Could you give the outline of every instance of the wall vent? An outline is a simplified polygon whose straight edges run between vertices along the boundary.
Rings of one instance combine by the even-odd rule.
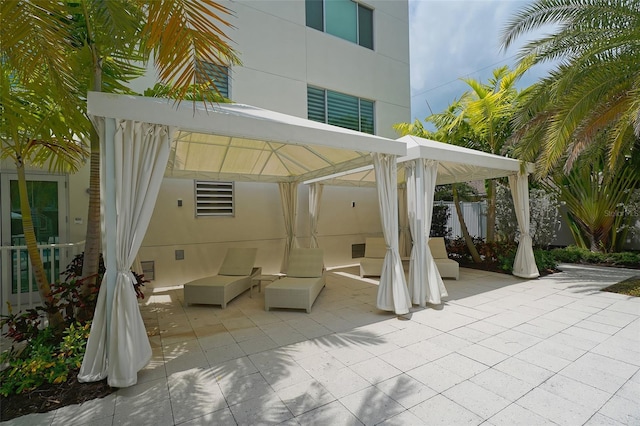
[[[352,244],[352,258],[360,258],[364,257],[365,251],[365,243],[360,243],[358,244]]]
[[[141,261],[142,272],[146,280],[153,281],[155,278],[155,262],[153,261]]]
[[[234,182],[204,181],[195,181],[196,203],[196,217],[215,216],[234,216]]]

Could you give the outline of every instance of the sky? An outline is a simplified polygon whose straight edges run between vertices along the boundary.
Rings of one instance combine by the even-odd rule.
[[[416,119],[423,121],[429,114],[441,112],[467,89],[467,85],[459,79],[467,77],[486,82],[494,69],[504,65],[514,66],[519,47],[533,37],[542,36],[542,32],[521,37],[515,44],[506,51],[501,50],[500,38],[503,29],[511,18],[521,9],[533,1],[527,0],[409,0],[411,81],[411,110],[412,122]],[[521,88],[527,87],[545,75],[550,68],[550,65],[537,65],[524,75],[517,86]]]

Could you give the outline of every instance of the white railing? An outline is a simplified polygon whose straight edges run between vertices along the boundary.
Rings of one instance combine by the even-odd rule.
[[[466,225],[471,236],[486,238],[486,211],[487,207],[485,201],[480,201],[478,202],[461,202],[460,205]],[[450,215],[447,222],[447,227],[451,229],[451,238],[463,237],[462,229],[460,225],[454,203],[449,201],[440,202],[436,200],[435,205],[444,205],[448,206]]]
[[[10,311],[8,305],[9,302],[14,313],[40,305],[41,303],[26,245],[18,246],[0,246],[0,293],[1,311],[4,316]],[[73,243],[39,244],[38,249],[50,282],[60,281],[60,275],[67,267],[74,257],[84,251],[85,240]]]

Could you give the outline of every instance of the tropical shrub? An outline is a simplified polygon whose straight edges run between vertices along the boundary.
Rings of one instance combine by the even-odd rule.
[[[79,281],[83,270],[84,253],[77,254],[61,275],[65,278],[66,281],[75,280]],[[139,274],[133,271],[131,271],[136,280],[133,284],[134,290],[138,299],[144,299],[144,294],[141,287],[149,281],[144,278],[144,274]],[[99,286],[106,270],[102,253],[99,254],[99,264],[97,278],[96,280],[97,286],[93,286],[88,293],[93,294],[96,298]],[[84,279],[92,278],[90,277],[85,277]],[[90,284],[88,287],[92,287]]]
[[[8,365],[0,373],[0,395],[6,397],[10,395],[25,392],[36,388],[45,383],[56,384],[67,381],[71,371],[79,369],[85,352],[86,344],[89,335],[91,322],[83,324],[77,323],[68,326],[65,330],[62,340],[57,339],[51,327],[47,327],[40,332],[21,350],[11,349],[4,352],[0,355],[0,363]]]
[[[560,221],[559,204],[557,195],[553,192],[538,188],[532,188],[529,192],[530,214],[530,232],[533,242],[534,247],[547,248],[555,238]],[[507,186],[499,185],[497,191],[496,214],[496,229],[499,240],[518,241],[518,227],[511,192]]]
[[[435,204],[433,208],[432,216],[432,220],[430,232],[430,237],[440,237],[449,238],[452,231],[450,227],[447,227],[448,220],[450,216],[450,213],[448,205],[442,204]]]
[[[45,383],[55,384],[65,382],[70,376],[71,372],[79,369],[83,358],[94,312],[100,283],[105,270],[102,260],[98,279],[87,287],[80,286],[78,277],[82,271],[83,253],[74,258],[62,274],[64,281],[51,284],[52,301],[46,301],[43,306],[37,306],[22,312],[14,313],[10,310],[9,314],[0,318],[0,326],[6,329],[5,335],[15,343],[0,355],[0,362],[4,367],[0,373],[0,395],[6,396],[31,390]],[[45,326],[44,319],[47,313],[56,311],[62,314],[64,327],[61,334],[57,328],[50,325]],[[140,288],[146,281],[143,275],[133,273],[137,281],[133,284],[138,298],[144,297]],[[82,291],[88,287],[88,292]]]
[[[536,263],[538,269],[541,274],[554,272],[556,270],[558,262],[556,260],[554,256],[550,251],[546,250],[538,249],[534,249],[534,256]]]
[[[616,266],[633,267],[637,268],[640,267],[640,252],[629,252],[607,253],[593,252],[588,249],[575,246],[567,246],[569,247],[553,249],[550,253],[557,262],[566,263],[571,263],[594,264]]]
[[[473,239],[476,248],[480,254],[482,261],[478,264],[473,262],[471,255],[463,238],[457,238],[450,241],[447,247],[449,253],[449,257],[468,267],[478,267],[484,269],[495,271],[500,271],[509,274],[513,272],[513,265],[517,249],[517,244],[513,241],[505,241],[487,242],[477,237]],[[555,271],[557,264],[556,258],[548,250],[536,249],[534,255],[538,269],[541,274],[547,274]]]

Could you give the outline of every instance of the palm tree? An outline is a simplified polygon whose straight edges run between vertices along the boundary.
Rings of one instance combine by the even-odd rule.
[[[27,190],[25,167],[28,163],[39,168],[47,164],[50,171],[57,172],[74,172],[84,161],[88,153],[83,142],[78,141],[69,125],[69,120],[79,120],[83,124],[81,108],[63,110],[58,101],[59,94],[55,85],[46,80],[48,73],[41,72],[41,67],[34,69],[33,77],[25,85],[18,82],[12,70],[3,66],[1,74],[0,88],[1,93],[0,114],[0,159],[10,158],[14,162],[17,172],[21,214],[26,244],[36,283],[42,300],[51,307],[55,305],[50,286],[38,248]],[[50,308],[48,312],[49,323],[57,332],[62,332],[63,320],[60,312]]]
[[[458,99],[453,101],[445,111],[428,116],[425,121],[433,124],[438,130],[435,135],[440,140],[450,143],[495,154],[502,154],[506,144],[512,133],[512,125],[511,121],[522,93],[516,89],[515,84],[528,68],[529,64],[525,61],[513,70],[505,66],[495,69],[491,78],[485,83],[469,78],[462,80],[471,88]],[[494,241],[495,237],[496,204],[496,184],[494,179],[486,182],[488,206],[487,219],[487,241]],[[396,127],[399,131],[424,130],[423,126],[419,127],[415,124]]]
[[[640,137],[640,27],[640,3],[636,0],[539,0],[527,5],[512,18],[503,32],[502,41],[505,49],[512,45],[517,38],[527,33],[551,26],[554,33],[539,37],[527,43],[519,53],[520,58],[533,64],[558,60],[560,64],[533,88],[517,120],[519,146],[517,152],[527,160],[536,161],[538,177],[544,176],[563,163],[565,172],[569,171],[576,160],[586,147],[595,144],[601,133],[606,133],[608,164],[612,171],[631,150],[635,140]]]
[[[424,128],[423,124],[418,119],[413,123],[399,123],[394,125],[394,129],[402,135],[412,135],[438,141],[448,140],[449,141],[458,141],[462,146],[463,142],[466,137],[466,133],[460,129],[464,126],[454,127],[448,126],[456,117],[455,113],[459,108],[457,101],[454,101],[445,112],[437,115],[438,124],[436,124],[437,131],[430,131]],[[478,251],[468,230],[460,205],[461,199],[457,184],[452,184],[452,196],[458,219],[463,234],[463,238],[472,258],[475,263],[481,263],[482,260]]]
[[[553,176],[552,183],[547,183],[546,187],[557,193],[560,200],[566,203],[569,228],[578,246],[589,249],[593,252],[607,252],[614,251],[620,247],[624,240],[628,223],[637,218],[625,214],[619,207],[627,205],[633,193],[634,189],[640,187],[640,164],[631,158],[626,159],[624,163],[613,172],[605,163],[603,154],[587,156],[582,155],[577,161],[575,166],[567,173],[558,172]]]
[[[3,2],[0,11],[3,27],[2,35],[9,34],[10,38],[2,43],[3,56],[12,69],[20,69],[22,63],[45,61],[52,80],[58,84],[61,93],[74,97],[89,90],[122,93],[128,91],[127,83],[142,73],[147,61],[153,61],[160,80],[170,87],[168,96],[181,100],[190,95],[215,101],[215,86],[210,76],[203,72],[203,62],[226,66],[240,62],[223,30],[232,26],[225,18],[232,11],[213,0],[110,0],[62,2],[46,0],[37,2]],[[100,248],[99,139],[92,127],[86,127],[84,135],[90,140],[91,151],[90,180],[90,194],[83,276],[88,278],[97,274]],[[39,33],[41,20],[52,20],[56,22],[54,38]],[[203,79],[209,82],[209,88],[192,84]],[[74,64],[71,72],[64,64]],[[77,122],[68,122],[73,128]],[[19,73],[20,80],[27,77]],[[86,115],[83,120],[88,123]]]

